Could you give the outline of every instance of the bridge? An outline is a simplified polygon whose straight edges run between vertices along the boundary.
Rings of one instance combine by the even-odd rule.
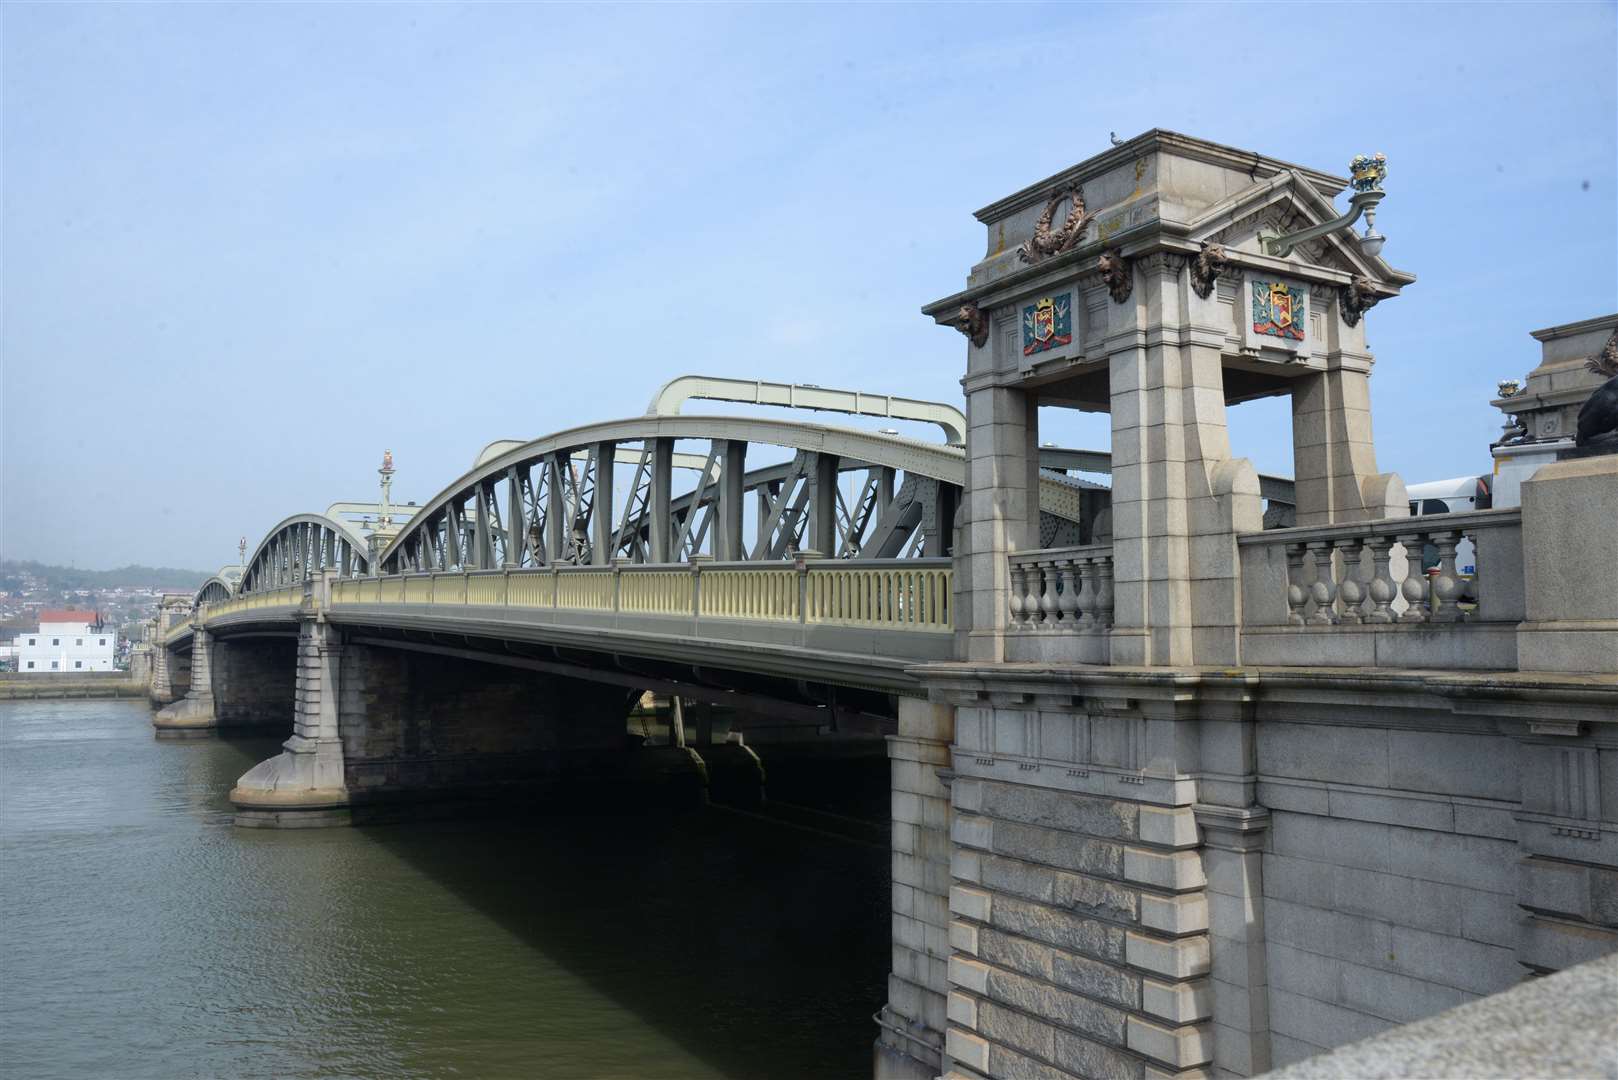
[[[1371,431],[1367,321],[1416,279],[1380,258],[1381,238],[1353,227],[1383,200],[1378,162],[1357,158],[1352,179],[1156,130],[978,210],[987,243],[965,286],[922,310],[965,345],[965,408],[883,393],[693,375],[670,381],[644,416],[588,424],[531,440],[497,439],[421,506],[380,500],[291,515],[153,624],[155,727],[166,737],[261,726],[290,732],[282,753],[247,772],[231,794],[241,825],[300,827],[433,800],[521,798],[759,802],[771,752],[797,744],[882,748],[892,771],[893,950],[887,1002],[876,1016],[879,1077],[1250,1076],[1614,950],[1618,930],[1618,585],[1591,568],[1618,565],[1618,460],[1547,449],[1518,506],[1412,517],[1401,477],[1379,470]],[[1262,476],[1230,447],[1227,407],[1267,395],[1290,400],[1295,477]],[[1558,387],[1618,326],[1607,316],[1535,333]],[[1112,440],[1104,451],[1041,445],[1040,408],[1109,412]],[[691,399],[788,410],[787,415],[692,415]],[[907,426],[910,434],[802,419],[806,409]]]

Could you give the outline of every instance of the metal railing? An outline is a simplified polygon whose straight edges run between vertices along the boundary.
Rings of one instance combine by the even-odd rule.
[[[806,559],[795,563],[712,563],[541,568],[397,575],[383,578],[338,580],[331,584],[331,604],[489,606],[651,616],[808,623],[940,633],[953,630],[953,574],[949,559],[909,559],[902,562]]]

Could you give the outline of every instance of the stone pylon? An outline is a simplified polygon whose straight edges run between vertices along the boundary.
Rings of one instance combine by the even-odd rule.
[[[283,745],[283,752],[253,767],[238,780],[229,797],[238,810],[237,824],[248,826],[297,827],[345,824],[348,820],[349,795],[345,779],[343,750],[338,727],[338,691],[342,646],[339,632],[323,618],[325,605],[315,599],[329,597],[331,571],[311,582],[300,614],[294,702],[294,733]]]
[[[184,735],[210,732],[217,726],[212,680],[211,647],[211,634],[199,624],[193,630],[189,688],[185,697],[161,709],[153,719],[153,726],[160,735]],[[161,659],[164,682],[170,681],[168,665],[173,662],[166,649],[159,647],[158,652]]]

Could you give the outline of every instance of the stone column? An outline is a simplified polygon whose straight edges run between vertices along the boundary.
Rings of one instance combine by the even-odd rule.
[[[888,982],[888,1001],[878,1018],[882,1026],[875,1045],[875,1076],[880,1080],[937,1077],[946,1021],[949,943],[949,793],[937,773],[949,766],[949,747],[954,735],[954,707],[901,697],[899,705],[899,735],[888,737],[892,800],[892,968]]]
[[[161,709],[153,719],[153,727],[160,736],[180,736],[210,732],[216,727],[215,702],[213,690],[211,655],[211,634],[202,626],[200,616],[192,632],[189,690],[182,699]]]
[[[1522,545],[1526,619],[1518,628],[1518,666],[1520,670],[1595,673],[1618,673],[1618,528],[1618,454],[1560,461],[1540,468],[1522,487]]]
[[[339,667],[342,649],[341,635],[324,619],[333,571],[325,571],[320,578],[309,580],[299,623],[293,735],[284,743],[282,753],[255,766],[240,778],[228,797],[237,808],[236,824],[257,827],[304,827],[347,823],[349,798],[344,775],[344,755],[338,727]]]
[[[966,630],[958,648],[967,660],[1000,661],[1004,656],[1004,640],[1009,621],[1010,580],[1008,558],[1010,551],[1038,545],[1037,463],[1038,443],[1037,399],[1022,390],[987,386],[968,392],[967,472],[963,498],[962,551],[956,551],[955,566],[959,582],[957,619],[965,618]]]
[[[1139,285],[1122,304],[1109,303],[1108,337],[1113,457],[1112,519],[1115,603],[1110,655],[1114,664],[1235,663],[1238,581],[1234,531],[1262,527],[1256,475],[1248,461],[1230,459],[1221,356],[1224,339],[1216,300],[1198,299],[1190,288],[1181,255],[1157,254],[1136,261],[1132,269]]]
[[[1324,371],[1300,376],[1293,382],[1292,397],[1297,526],[1304,526],[1408,515],[1408,504],[1403,484],[1396,475],[1378,473],[1372,437],[1369,386],[1372,358],[1364,345],[1364,326],[1346,327],[1335,313],[1325,319],[1328,337]]]

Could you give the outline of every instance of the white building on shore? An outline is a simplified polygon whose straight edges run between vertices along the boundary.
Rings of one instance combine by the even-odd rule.
[[[103,622],[98,612],[74,610],[40,610],[38,631],[19,634],[16,638],[16,669],[20,672],[47,672],[68,673],[113,670],[117,646],[117,631],[103,628]]]

